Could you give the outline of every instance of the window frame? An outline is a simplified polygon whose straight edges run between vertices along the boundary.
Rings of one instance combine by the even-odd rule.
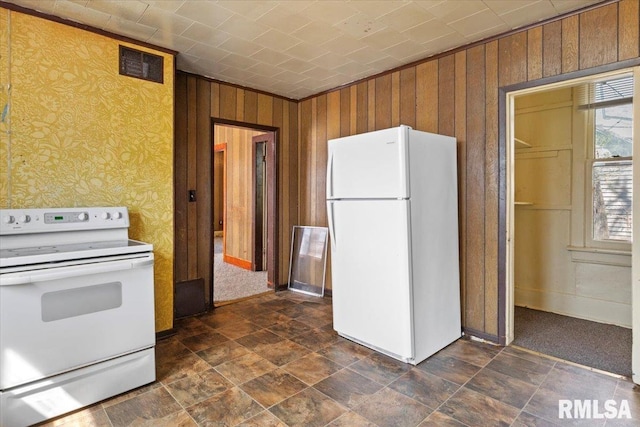
[[[593,174],[594,164],[600,162],[631,162],[633,167],[633,156],[621,157],[596,158],[595,136],[596,134],[596,110],[608,107],[605,105],[586,109],[578,112],[586,115],[585,124],[585,134],[584,187],[584,230],[583,228],[584,243],[586,248],[631,252],[632,244],[632,240],[627,241],[611,239],[594,239],[594,211],[593,207],[594,201],[594,181]],[[631,98],[628,103],[623,103],[632,105],[632,121],[633,119],[633,101]]]

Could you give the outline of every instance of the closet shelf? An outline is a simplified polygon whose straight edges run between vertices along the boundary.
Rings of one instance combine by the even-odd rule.
[[[516,138],[514,138],[515,144],[515,148],[531,148],[532,146],[528,143],[523,141],[523,140]]]
[[[513,203],[515,204],[513,205],[525,206],[529,206],[534,204],[531,202],[527,202],[517,201]]]

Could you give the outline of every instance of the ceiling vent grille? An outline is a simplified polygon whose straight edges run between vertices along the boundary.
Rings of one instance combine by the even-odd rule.
[[[147,53],[120,45],[119,54],[119,72],[122,75],[138,78],[149,81],[163,83],[163,57]]]

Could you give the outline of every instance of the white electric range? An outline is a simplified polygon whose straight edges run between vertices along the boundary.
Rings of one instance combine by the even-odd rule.
[[[151,244],[128,239],[129,215],[126,207],[93,207],[89,208],[0,209],[0,427],[20,427],[37,423],[155,381],[154,257]]]

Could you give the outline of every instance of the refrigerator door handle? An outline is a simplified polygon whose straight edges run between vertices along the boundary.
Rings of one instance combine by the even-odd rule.
[[[327,180],[326,197],[328,198],[332,198],[333,196],[333,155],[332,151],[329,155],[328,165],[327,170]]]
[[[336,245],[335,230],[334,223],[333,206],[334,202],[329,202],[327,203],[328,211],[328,217],[329,233],[331,240],[331,245],[333,250],[337,249]]]

